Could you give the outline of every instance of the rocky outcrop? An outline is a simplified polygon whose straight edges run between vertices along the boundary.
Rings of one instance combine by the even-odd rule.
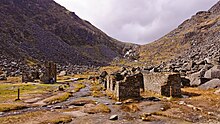
[[[156,41],[141,47],[141,53],[140,60],[148,65],[159,65],[163,62],[166,64],[173,64],[177,72],[180,69],[186,72],[189,68],[187,67],[193,66],[192,70],[198,71],[201,69],[201,65],[204,60],[212,60],[217,59],[220,55],[219,48],[220,50],[219,40],[220,42],[220,31],[219,33],[220,25],[220,15],[217,13],[220,13],[220,8],[219,10],[220,1],[208,11],[202,11],[197,13],[189,19],[185,21],[175,29],[163,37]],[[197,65],[195,66],[191,64],[192,60]],[[210,64],[210,61],[206,61],[206,62]],[[184,69],[183,67],[184,64]]]
[[[139,60],[145,63],[144,70],[150,72],[175,72],[180,73],[183,83],[182,81],[183,86],[199,86],[201,85],[206,86],[206,82],[211,80],[217,78],[219,79],[219,75],[220,55],[220,50],[219,52],[220,47],[219,42],[220,44],[220,0],[219,2],[213,6],[210,10],[206,11],[202,11],[198,12],[189,19],[185,21],[175,29],[163,37],[156,41],[152,43],[145,45],[141,47],[140,58]],[[190,80],[189,84],[183,84]]]
[[[87,21],[81,19],[73,12],[68,11],[63,7],[56,3],[52,0],[32,0],[34,1],[26,0],[2,0],[0,3],[0,21],[0,38],[1,42],[0,47],[0,51],[1,55],[6,55],[11,58],[19,59],[23,60],[28,59],[32,59],[40,61],[53,61],[57,63],[62,64],[92,65],[105,65],[107,64],[116,57],[123,57],[122,49],[127,46],[132,46],[132,44],[123,43],[112,38],[108,36],[104,33],[95,27]]]

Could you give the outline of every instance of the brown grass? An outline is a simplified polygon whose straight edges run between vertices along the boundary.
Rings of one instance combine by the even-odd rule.
[[[13,110],[17,110],[27,108],[28,106],[24,104],[13,103],[9,104],[11,103],[1,103],[0,106],[0,112],[5,112]]]
[[[65,101],[71,96],[71,93],[67,92],[63,93],[62,93],[48,98],[43,101],[48,104],[53,104]]]
[[[96,101],[86,98],[80,98],[78,99],[77,99],[71,102],[70,105],[75,104],[73,105],[78,104],[83,104],[81,105],[90,104],[95,104]]]
[[[123,111],[128,112],[134,112],[132,113],[139,111],[140,111],[140,109],[138,105],[136,104],[132,104],[128,105],[122,105],[121,108]]]
[[[99,104],[94,107],[85,109],[84,111],[87,113],[91,114],[102,113],[110,113],[111,111],[111,110],[107,105],[100,103],[102,104]]]
[[[0,118],[0,120],[1,124],[28,124],[32,123],[45,124],[52,124],[67,123],[72,121],[72,117],[68,115],[64,115],[59,113],[46,111],[38,111],[36,112],[31,112],[25,113],[18,115],[3,117]]]
[[[74,88],[74,92],[79,92],[80,90],[81,89],[86,87],[86,85],[81,83],[75,83],[77,84],[73,84]]]
[[[0,103],[7,102],[13,102],[17,97],[17,92],[19,87],[20,91],[20,99],[22,100],[29,99],[33,98],[37,96],[42,96],[42,95],[50,93],[56,89],[60,85],[54,84],[28,84],[17,83],[15,84],[8,83],[6,84],[0,84]]]

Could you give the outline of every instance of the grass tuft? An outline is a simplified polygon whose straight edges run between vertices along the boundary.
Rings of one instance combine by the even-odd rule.
[[[53,104],[65,101],[71,96],[71,93],[67,92],[63,93],[62,93],[48,98],[43,101],[48,104]]]
[[[1,104],[0,105],[0,112],[5,112],[13,110],[17,110],[26,108],[29,106],[22,104],[11,104],[7,103],[3,103]]]
[[[110,113],[111,111],[111,110],[107,105],[103,104],[99,104],[94,107],[90,108],[84,110],[85,112],[90,114],[103,113]]]
[[[76,83],[78,84],[73,84],[74,88],[74,92],[79,92],[80,90],[81,89],[86,87],[86,85],[81,83]]]

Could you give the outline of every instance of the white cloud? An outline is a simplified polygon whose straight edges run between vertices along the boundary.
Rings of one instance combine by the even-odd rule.
[[[122,41],[127,41],[141,44],[145,44],[152,41],[156,40],[175,28],[186,19],[191,17],[192,15],[201,10],[207,10],[219,0],[54,0],[58,3],[64,6],[71,11],[75,12],[78,16],[84,19],[89,21],[112,37]]]

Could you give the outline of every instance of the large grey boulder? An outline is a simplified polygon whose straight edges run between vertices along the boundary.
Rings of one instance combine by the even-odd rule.
[[[66,76],[67,74],[67,72],[65,71],[61,71],[58,76]]]
[[[198,72],[194,73],[190,75],[190,86],[198,86],[202,84],[203,83],[201,79],[203,78],[205,73],[205,69],[203,69]]]
[[[203,84],[200,86],[198,87],[201,89],[207,90],[210,89],[220,88],[220,79],[213,79],[209,81],[204,84]]]
[[[220,94],[220,89],[219,89],[214,92],[216,94]]]
[[[206,72],[204,76],[206,78],[212,79],[215,78],[219,78],[220,80],[220,65],[216,65],[207,71]]]

